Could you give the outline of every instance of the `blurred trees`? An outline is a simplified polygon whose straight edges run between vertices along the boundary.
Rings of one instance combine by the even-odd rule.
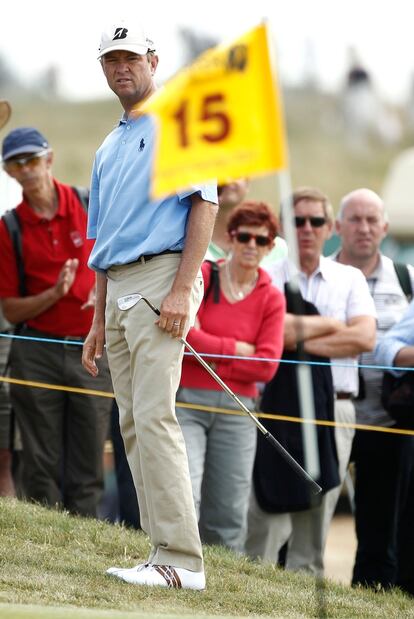
[[[5,57],[0,54],[0,97],[12,100],[17,100],[23,97],[32,96],[49,100],[59,98],[60,71],[56,66],[52,64],[48,66],[39,74],[35,75],[33,79],[28,83],[23,83],[21,78]]]

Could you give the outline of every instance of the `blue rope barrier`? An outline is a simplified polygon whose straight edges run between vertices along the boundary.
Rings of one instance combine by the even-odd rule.
[[[198,353],[202,357],[213,359],[224,359],[275,363],[298,364],[303,364],[319,366],[342,367],[347,367],[365,369],[371,369],[385,371],[399,371],[403,372],[410,371],[414,371],[414,367],[402,367],[362,364],[355,364],[336,362],[301,361],[271,358],[263,358],[232,355],[225,355],[206,353]],[[38,341],[46,343],[56,343],[68,345],[77,345],[82,346],[84,342],[77,340],[61,339],[38,337],[17,335],[9,333],[0,333],[0,337],[32,341]],[[188,356],[193,356],[190,352],[183,353]]]

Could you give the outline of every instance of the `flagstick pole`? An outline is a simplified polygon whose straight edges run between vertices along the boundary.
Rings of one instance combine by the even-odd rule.
[[[298,345],[298,364],[296,368],[300,414],[303,419],[310,422],[301,424],[305,469],[310,476],[317,480],[320,474],[320,462],[317,437],[316,425],[314,424],[315,414],[312,379],[310,366],[304,362],[303,338],[299,338]],[[295,298],[299,299],[298,273],[300,269],[296,230],[293,224],[293,217],[292,190],[289,163],[276,176],[279,186],[279,195],[281,203],[281,211],[283,222],[284,235],[287,243],[289,255],[289,272],[290,287]],[[276,49],[266,20],[264,20],[266,27],[270,68],[273,78],[273,83],[277,93],[282,91],[277,87],[278,75],[276,69]],[[287,140],[283,139],[286,146],[286,161],[288,161]],[[295,313],[301,314],[301,307],[295,309]],[[275,134],[275,141],[279,141],[281,136]],[[284,112],[280,111],[281,117]]]
[[[293,293],[299,293],[298,278],[297,273],[300,269],[298,251],[296,232],[293,226],[292,188],[289,171],[282,171],[277,176],[279,183],[279,192],[281,200],[281,210],[283,222],[284,237],[287,243],[289,255],[290,286]],[[299,362],[296,367],[299,399],[301,417],[305,420],[315,421],[315,414],[312,379],[310,366],[301,361],[299,354]],[[320,474],[320,466],[316,428],[314,423],[301,423],[305,468],[312,477],[317,479]]]

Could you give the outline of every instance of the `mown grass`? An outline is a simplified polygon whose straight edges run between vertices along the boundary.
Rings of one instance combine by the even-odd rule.
[[[351,588],[329,582],[317,589],[313,578],[307,575],[289,573],[273,566],[265,566],[238,556],[222,548],[206,547],[205,555],[208,586],[205,592],[180,591],[131,586],[106,576],[105,571],[108,566],[119,565],[131,566],[146,559],[149,549],[147,538],[142,534],[100,521],[73,517],[66,514],[10,499],[0,499],[0,617],[38,617],[42,607],[49,607],[49,613],[42,616],[65,617],[65,609],[73,611],[71,616],[78,618],[75,608],[83,609],[78,616],[93,619],[110,616],[116,619],[124,613],[134,612],[137,617],[197,617],[206,616],[225,617],[268,616],[292,618],[325,616],[335,618],[389,618],[414,617],[413,600],[398,591],[383,593]],[[102,613],[85,614],[85,609],[94,609]]]

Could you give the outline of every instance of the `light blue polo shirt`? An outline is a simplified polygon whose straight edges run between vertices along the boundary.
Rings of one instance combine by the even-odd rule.
[[[92,173],[90,201],[88,212],[88,238],[96,239],[88,264],[94,270],[105,271],[111,266],[130,263],[142,255],[159,253],[166,250],[183,250],[192,194],[199,193],[204,200],[217,204],[217,188],[215,184],[195,185],[184,191],[156,201],[151,200],[149,193],[150,188],[155,137],[155,122],[150,116],[142,116],[134,119],[124,118],[119,124],[107,137],[96,154]]]

